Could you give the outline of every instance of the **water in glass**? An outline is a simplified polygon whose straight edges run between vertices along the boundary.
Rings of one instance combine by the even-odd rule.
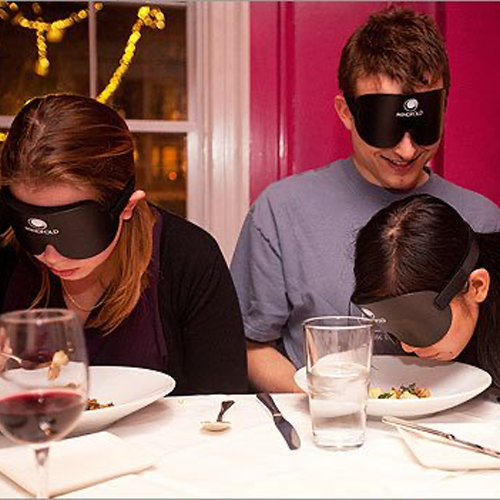
[[[366,366],[350,362],[333,362],[313,367],[308,376],[310,410],[312,422],[313,433],[316,444],[321,446],[339,448],[351,448],[361,446],[364,440],[366,421],[366,404],[369,381],[369,371]]]

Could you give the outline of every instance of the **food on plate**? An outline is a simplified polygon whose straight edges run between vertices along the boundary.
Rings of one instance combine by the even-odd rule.
[[[99,403],[97,399],[93,398],[88,398],[87,403],[85,410],[95,410],[114,406],[114,403],[110,402],[111,403]]]
[[[371,387],[369,390],[369,399],[416,399],[427,398],[431,396],[431,392],[429,388],[417,387],[415,383],[407,385],[401,385],[399,389],[393,387],[388,392],[379,387]]]
[[[60,350],[54,353],[52,360],[49,367],[48,374],[48,379],[53,380],[57,379],[61,371],[61,367],[68,364],[69,360],[67,355],[64,351]]]

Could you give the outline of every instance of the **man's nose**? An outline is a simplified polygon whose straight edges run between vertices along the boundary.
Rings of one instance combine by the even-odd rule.
[[[411,160],[415,157],[417,150],[409,133],[406,132],[401,140],[392,150],[403,160],[407,160],[407,161]]]

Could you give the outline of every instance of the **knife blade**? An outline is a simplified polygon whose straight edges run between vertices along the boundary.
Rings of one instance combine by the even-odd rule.
[[[389,416],[382,417],[382,422],[391,425],[421,432],[428,433],[457,444],[465,448],[490,456],[497,458],[500,458],[500,451],[489,448],[476,443],[461,439],[450,433],[445,432],[401,419]]]
[[[276,426],[284,438],[290,450],[295,450],[299,448],[301,444],[299,435],[294,427],[284,418],[271,396],[267,393],[258,393],[256,396],[271,413]]]

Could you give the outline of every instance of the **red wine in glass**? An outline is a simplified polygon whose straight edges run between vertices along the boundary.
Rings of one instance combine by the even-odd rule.
[[[75,426],[86,405],[88,385],[88,361],[82,325],[75,313],[71,310],[46,308],[16,311],[0,315],[0,429],[6,437],[17,443],[30,445],[34,449],[39,476],[37,498],[48,498],[47,461],[51,442],[65,437]]]
[[[14,441],[25,444],[37,444],[44,443],[58,439],[70,432],[85,406],[86,401],[79,392],[56,390],[19,393],[0,399],[0,425],[6,435]]]

